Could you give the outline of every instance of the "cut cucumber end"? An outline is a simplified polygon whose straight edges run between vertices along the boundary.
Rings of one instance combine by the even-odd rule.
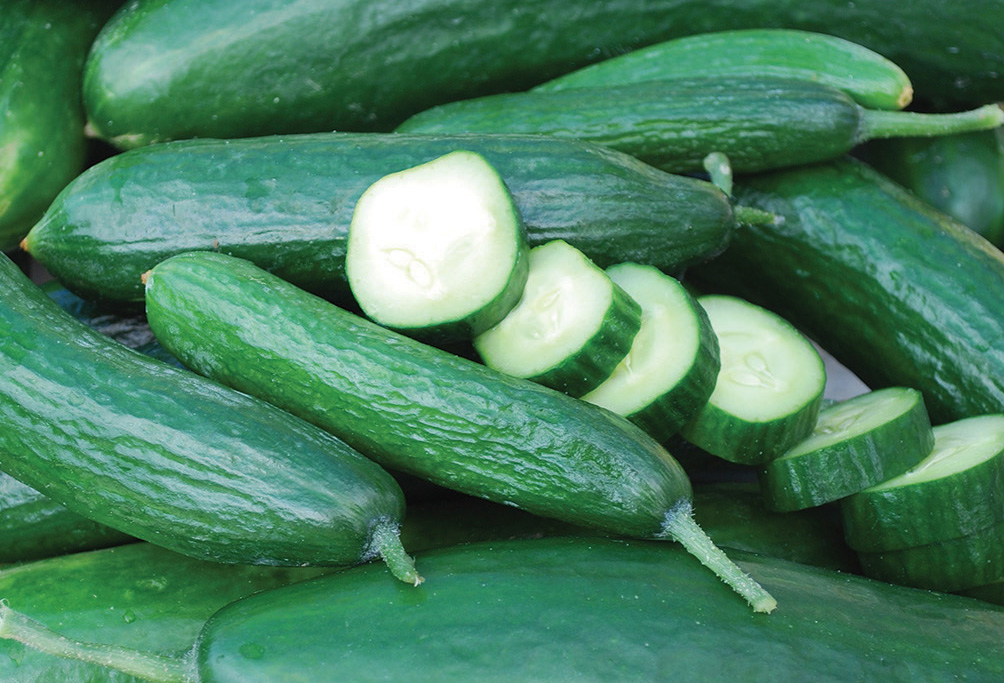
[[[346,273],[351,291],[364,312],[376,322],[395,329],[435,332],[452,323],[467,323],[473,336],[500,321],[517,302],[526,282],[528,248],[525,231],[507,187],[494,168],[481,155],[461,149],[412,168],[385,176],[369,187],[358,200],[350,226],[346,254]]]
[[[684,499],[667,512],[660,537],[673,539],[683,545],[685,549],[713,572],[751,605],[755,612],[770,613],[777,607],[777,601],[761,585],[729,559],[722,550],[718,548],[693,518],[692,502]]]

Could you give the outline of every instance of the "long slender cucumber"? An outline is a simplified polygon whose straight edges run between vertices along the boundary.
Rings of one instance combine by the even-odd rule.
[[[21,245],[70,289],[90,299],[142,301],[141,274],[172,254],[192,250],[216,250],[247,259],[297,285],[328,298],[345,300],[349,291],[344,268],[347,236],[358,197],[384,175],[419,165],[460,148],[479,153],[497,169],[513,195],[532,245],[561,238],[581,250],[601,267],[628,260],[651,264],[671,273],[719,254],[726,246],[737,217],[726,195],[710,183],[662,173],[628,156],[601,147],[558,139],[481,136],[412,136],[321,134],[228,141],[204,140],[160,145],[116,155],[94,166],[72,183],[57,199]]]
[[[349,564],[383,556],[402,579],[419,580],[397,540],[396,527],[403,513],[403,493],[390,475],[339,440],[284,411],[184,370],[144,356],[87,327],[59,308],[6,257],[0,258],[0,364],[3,428],[0,432],[0,468],[76,513],[126,533],[192,556],[224,562],[271,564]]]

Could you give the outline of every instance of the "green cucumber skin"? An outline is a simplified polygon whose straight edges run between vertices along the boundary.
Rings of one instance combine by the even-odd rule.
[[[758,474],[766,503],[772,510],[789,511],[817,506],[844,498],[903,473],[924,459],[934,447],[934,436],[922,397],[917,393],[917,402],[913,408],[882,427],[889,430],[881,436],[870,433],[860,434],[848,440],[817,451],[790,458],[778,458],[768,463]]]
[[[487,4],[471,0],[423,0],[403,6],[390,0],[302,0],[292,3],[258,0],[236,4],[223,0],[157,0],[129,3],[101,34],[87,64],[83,90],[92,127],[124,147],[186,137],[234,137],[329,130],[387,130],[417,111],[445,102],[499,92],[521,90],[603,58],[674,37],[708,31],[760,27],[785,27],[833,34],[874,49],[898,64],[912,77],[919,93],[955,109],[1004,99],[1003,10],[995,0],[977,0],[960,13],[939,0],[844,2],[840,0],[755,0],[731,1],[661,0],[644,3],[620,0],[569,10],[567,3],[548,0],[530,5],[510,0]]]
[[[783,217],[773,225],[752,226],[736,233],[728,250],[710,263],[687,271],[700,287],[746,297],[780,314],[817,342],[870,387],[907,386],[921,390],[933,425],[998,411],[1004,403],[1004,351],[999,344],[1004,332],[1004,300],[995,294],[1004,284],[1004,255],[972,231],[930,207],[861,162],[846,158],[835,163],[744,178],[736,185],[738,199]]]
[[[712,184],[659,172],[628,156],[596,146],[554,139],[522,138],[323,134],[226,141],[185,141],[125,152],[92,167],[60,194],[41,221],[31,231],[23,246],[59,280],[86,299],[142,301],[141,274],[172,254],[190,250],[217,250],[247,259],[297,285],[328,298],[344,300],[350,294],[343,266],[347,236],[356,201],[368,186],[386,174],[415,166],[460,148],[480,153],[498,170],[511,191],[532,245],[561,238],[581,250],[602,268],[627,259],[650,263],[669,273],[708,259],[725,249],[734,225],[729,199]]]
[[[146,282],[147,318],[162,344],[192,368],[247,393],[261,397],[327,429],[389,469],[416,475],[444,486],[549,517],[629,535],[655,537],[668,511],[691,494],[690,483],[676,461],[637,427],[614,414],[529,381],[513,377],[396,334],[311,295],[242,260],[206,251],[175,256],[153,268]]]
[[[748,78],[710,77],[646,82],[550,92],[524,92],[499,94],[440,105],[409,118],[397,130],[403,133],[448,134],[544,134],[602,144],[632,155],[667,172],[701,172],[704,158],[711,152],[724,152],[736,172],[753,172],[839,158],[856,146],[862,126],[862,109],[840,90],[812,81],[766,77]]]
[[[818,81],[842,90],[864,107],[893,110],[904,108],[912,99],[913,89],[907,75],[895,64],[878,54],[861,46],[827,34],[780,29],[748,29],[735,31],[720,31],[685,37],[651,46],[597,63],[536,86],[533,90],[542,91],[621,84],[663,79],[715,75],[773,76]]]
[[[193,556],[227,562],[278,564],[348,564],[363,560],[371,524],[380,519],[400,519],[404,508],[401,491],[390,475],[331,436],[282,411],[184,370],[150,359],[88,328],[60,309],[8,259],[0,259],[0,328],[6,331],[0,342],[0,400],[5,422],[0,434],[0,468],[80,515],[138,537]]]
[[[78,3],[67,3],[56,0],[15,0],[5,3],[0,19],[0,250],[5,251],[16,246],[62,188],[84,169],[87,155],[80,82],[85,58],[92,41],[105,21],[121,3],[114,0],[90,0]]]
[[[577,353],[543,373],[529,379],[577,398],[583,396],[604,381],[627,354],[630,349],[631,342],[641,326],[641,307],[620,287],[613,285],[610,305],[602,318],[604,322],[593,337],[588,340]]]
[[[768,617],[755,615],[679,548],[671,545],[583,538],[557,538],[458,546],[419,556],[428,576],[427,582],[411,592],[365,566],[260,594],[227,606],[208,621],[196,646],[200,682],[209,683],[283,679],[293,667],[306,679],[445,681],[580,680],[776,681],[780,670],[806,681],[885,680],[909,681],[996,680],[1004,673],[1003,610],[962,597],[925,592],[797,564],[737,553],[745,570],[777,592],[781,608]]]
[[[1004,247],[1004,131],[999,129],[931,138],[905,138],[876,141],[865,146],[861,158],[911,191],[921,199],[982,235],[998,248]]]

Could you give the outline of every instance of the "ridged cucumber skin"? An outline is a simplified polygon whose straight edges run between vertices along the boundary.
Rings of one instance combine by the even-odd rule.
[[[1004,577],[1004,523],[997,523],[964,536],[924,545],[876,552],[859,552],[858,555],[864,575],[886,582],[923,589],[947,592],[956,592],[992,583]]]
[[[993,680],[1004,674],[1004,649],[998,636],[1004,625],[1004,610],[956,596],[931,593],[753,555],[739,555],[744,568],[766,585],[776,587],[784,608],[769,616],[749,614],[740,601],[677,547],[660,544],[581,538],[528,540],[460,546],[419,556],[429,580],[413,592],[364,567],[268,592],[228,605],[208,622],[197,643],[200,680],[215,683],[279,679],[295,666],[308,681],[326,677],[426,681],[515,680],[711,680],[776,681],[779,670],[796,673],[797,680]],[[246,657],[250,644],[257,644],[258,659]]]
[[[328,298],[345,300],[349,292],[344,269],[346,241],[356,201],[368,186],[384,175],[423,163],[460,148],[480,153],[498,170],[512,193],[532,245],[561,238],[581,250],[602,268],[627,259],[651,264],[671,273],[713,257],[725,248],[735,225],[729,199],[712,184],[661,172],[625,155],[598,146],[558,139],[485,136],[422,136],[356,135],[339,133],[224,141],[201,140],[170,143],[119,154],[93,166],[62,192],[25,240],[24,247],[68,288],[89,299],[142,301],[141,274],[168,256],[188,250],[217,250],[250,260],[296,285]]]
[[[932,423],[937,424],[999,411],[1004,402],[1004,352],[999,343],[1004,333],[1004,300],[994,294],[1004,285],[1004,255],[979,235],[915,198],[906,190],[861,162],[846,158],[833,163],[742,178],[735,186],[738,200],[775,213],[782,220],[736,232],[728,250],[708,264],[688,270],[688,278],[708,290],[746,297],[780,314],[821,345],[869,387],[910,386],[922,392]]]
[[[859,156],[873,167],[902,185],[924,201],[982,235],[998,248],[1004,246],[1004,130],[999,129],[931,138],[904,138],[875,141],[866,145]]]
[[[879,109],[900,110],[912,101],[913,89],[909,79],[900,67],[877,53],[852,42],[823,33],[783,29],[751,29],[718,31],[683,37],[637,49],[569,73],[535,87],[534,91],[552,91],[574,88],[622,84],[664,79],[714,75],[735,76],[766,76],[803,79],[824,83],[843,91],[862,106]]]
[[[397,130],[402,133],[449,134],[542,134],[602,144],[629,154],[665,171],[681,173],[702,171],[704,158],[713,151],[725,154],[736,172],[752,172],[823,161],[843,156],[857,145],[862,125],[862,109],[843,92],[820,83],[782,78],[697,77],[548,92],[523,92],[499,94],[440,105],[409,118]]]
[[[813,507],[847,497],[905,472],[926,457],[934,446],[934,436],[922,397],[916,390],[908,390],[916,395],[916,402],[906,411],[879,427],[880,433],[873,430],[827,446],[791,457],[779,457],[766,464],[758,474],[766,504],[771,509],[782,512]]]
[[[5,428],[0,431],[0,464],[3,470],[76,513],[126,533],[193,556],[225,562],[276,564],[349,564],[367,559],[370,528],[379,520],[397,520],[403,513],[403,495],[391,476],[332,436],[274,407],[184,370],[155,361],[94,331],[62,311],[8,259],[0,259],[0,327],[6,331],[0,346],[0,365],[5,380],[0,386]]]
[[[80,83],[85,59],[92,41],[105,21],[121,3],[114,0],[89,0],[78,3],[67,3],[56,0],[13,0],[5,3],[0,19],[0,184],[0,250],[6,251],[16,246],[62,188],[85,168],[87,151]]]
[[[573,523],[641,537],[657,536],[667,512],[692,492],[683,470],[655,441],[621,417],[527,380],[515,378],[389,331],[305,292],[245,261],[220,254],[196,252],[176,256],[154,267],[146,281],[147,316],[152,328],[164,346],[195,370],[248,393],[259,396],[330,431],[386,467],[425,478],[439,485]]]
[[[529,6],[515,0],[487,4],[469,0],[424,0],[403,5],[392,0],[303,0],[293,3],[257,0],[236,5],[226,0],[157,0],[129,4],[102,33],[88,62],[83,89],[92,126],[124,147],[180,137],[242,137],[275,133],[389,129],[411,114],[439,103],[497,92],[521,90],[590,63],[644,45],[683,35],[735,28],[786,27],[833,34],[870,47],[899,64],[912,77],[919,93],[952,109],[1004,99],[1003,10],[995,0],[979,0],[960,13],[939,0],[921,0],[907,4],[889,0],[848,3],[838,0],[814,0],[810,6],[796,0],[696,2],[692,0],[661,0],[645,3],[623,0],[569,10],[566,2],[550,0]]]

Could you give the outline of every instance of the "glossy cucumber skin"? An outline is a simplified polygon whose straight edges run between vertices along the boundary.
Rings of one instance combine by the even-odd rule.
[[[703,160],[710,152],[724,152],[736,172],[752,172],[829,160],[844,155],[856,145],[862,125],[861,108],[842,91],[820,83],[784,78],[698,77],[546,92],[509,93],[447,103],[414,115],[397,128],[402,133],[451,134],[544,134],[602,144],[629,154],[668,172],[695,172],[703,169]]]
[[[657,537],[669,510],[692,493],[681,467],[656,442],[619,416],[529,381],[511,377],[382,328],[303,291],[241,259],[204,251],[175,256],[153,268],[146,282],[147,315],[152,328],[165,347],[193,369],[244,392],[261,397],[327,429],[387,468],[423,477],[439,485],[573,523],[641,537]]]
[[[712,257],[725,248],[734,226],[731,206],[725,194],[709,183],[659,172],[628,156],[596,146],[561,140],[518,138],[321,134],[228,141],[185,141],[125,152],[92,167],[61,194],[25,241],[25,248],[69,288],[86,298],[142,301],[141,274],[169,255],[189,250],[217,250],[247,259],[314,293],[337,300],[348,297],[344,263],[347,234],[356,202],[368,186],[386,174],[418,165],[459,148],[479,152],[499,171],[513,196],[532,245],[563,238],[603,267],[626,260],[652,263],[669,273]]]
[[[84,168],[86,157],[85,122],[80,83],[85,58],[92,41],[105,21],[121,3],[114,0],[89,0],[78,3],[67,3],[56,0],[14,0],[5,3],[0,18],[0,250],[5,251],[15,246],[62,188]]]
[[[994,0],[978,0],[960,12],[938,0],[921,0],[907,4],[892,0],[869,0],[851,5],[841,0],[742,0],[659,0],[643,3],[621,0],[572,8],[564,1],[548,0],[531,5],[511,0],[487,4],[471,0],[421,0],[403,5],[392,0],[299,0],[295,2],[256,0],[235,4],[226,0],[147,0],[126,6],[101,35],[87,66],[83,90],[92,127],[124,147],[187,137],[233,137],[295,132],[388,130],[412,113],[444,102],[494,93],[524,89],[592,62],[661,40],[705,31],[759,27],[786,27],[830,33],[870,47],[902,66],[925,97],[950,104],[978,105],[1004,98],[1003,8]]]
[[[0,369],[5,379],[0,388],[4,429],[0,430],[0,468],[78,514],[132,535],[198,558],[254,564],[348,564],[363,560],[372,523],[401,518],[404,497],[390,475],[330,435],[276,408],[184,370],[158,362],[111,340],[67,315],[6,258],[0,260],[0,330]]]
[[[680,38],[639,49],[570,73],[539,85],[534,90],[541,91],[620,84],[662,79],[714,75],[733,76],[740,75],[797,78],[825,83],[844,91],[862,106],[880,109],[901,109],[911,102],[913,91],[909,78],[897,65],[875,52],[834,36],[815,32],[779,29],[747,29],[734,31],[718,31]]]
[[[1004,610],[960,597],[919,591],[772,559],[736,553],[744,569],[778,594],[780,608],[769,616],[752,614],[728,589],[674,545],[583,538],[557,538],[458,546],[420,556],[429,580],[411,592],[366,566],[268,592],[228,605],[209,621],[197,641],[200,681],[219,683],[256,680],[281,680],[293,669],[304,679],[449,681],[576,680],[776,681],[779,669],[794,681],[878,680],[931,681],[955,679],[994,680],[1004,674],[1004,650],[998,634],[1004,626]]]
[[[1004,351],[999,344],[1004,332],[1004,300],[996,294],[1004,284],[1004,255],[974,232],[916,199],[901,187],[860,162],[846,159],[834,163],[745,178],[736,184],[737,198],[784,217],[781,223],[743,229],[726,252],[707,265],[687,271],[698,285],[747,297],[780,314],[821,345],[872,389],[897,385],[920,389],[933,424],[999,411],[1004,402]]]

